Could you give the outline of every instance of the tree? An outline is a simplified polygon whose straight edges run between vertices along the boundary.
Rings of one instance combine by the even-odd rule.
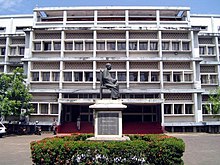
[[[25,82],[25,76],[23,73],[23,69],[21,68],[16,68],[13,72],[13,74],[8,74],[2,73],[0,76],[0,114],[4,116],[20,116],[21,114],[22,109],[25,109],[26,111],[24,115],[28,115],[32,110],[32,104],[30,103],[32,96],[29,92],[29,90]]]
[[[208,99],[208,103],[207,101],[208,104],[206,104],[206,109],[214,115],[214,117],[218,117],[219,119],[220,115],[219,117],[220,113],[220,87],[216,89],[217,90],[211,91],[211,92]]]

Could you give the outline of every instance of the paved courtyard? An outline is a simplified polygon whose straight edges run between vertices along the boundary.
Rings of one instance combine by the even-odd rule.
[[[201,133],[197,134],[197,133],[184,134],[180,133],[182,134],[168,134],[179,138],[182,138],[186,144],[186,150],[183,157],[185,164],[186,165],[219,165],[220,159],[219,152],[220,154],[220,134],[209,134]],[[8,137],[0,138],[0,165],[31,165],[32,163],[30,156],[31,156],[30,151],[30,142],[35,140],[39,140],[46,137],[53,137],[52,133],[50,134],[34,135],[12,136]]]

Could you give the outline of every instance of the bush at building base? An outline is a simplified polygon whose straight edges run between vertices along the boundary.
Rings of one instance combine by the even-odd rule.
[[[182,158],[185,147],[183,140],[168,136],[164,135],[129,135],[131,141],[125,141],[121,142],[117,141],[110,141],[106,142],[96,141],[85,141],[89,137],[94,136],[90,134],[83,134],[81,135],[76,135],[61,137],[47,138],[40,141],[36,141],[31,143],[31,154],[33,163],[38,164],[50,165],[59,164],[103,164],[144,164],[167,165],[174,165],[183,164]]]

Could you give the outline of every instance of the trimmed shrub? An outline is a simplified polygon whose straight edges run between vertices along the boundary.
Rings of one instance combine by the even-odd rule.
[[[50,165],[63,164],[101,164],[105,165],[110,164],[147,164],[164,165],[183,164],[182,158],[185,147],[183,140],[168,136],[164,135],[133,135],[129,136],[132,141],[110,141],[106,142],[100,141],[86,141],[86,139],[94,135],[88,134],[83,134],[81,135],[76,135],[59,137],[49,138],[44,139],[40,141],[35,141],[31,143],[31,154],[33,163],[38,164]]]

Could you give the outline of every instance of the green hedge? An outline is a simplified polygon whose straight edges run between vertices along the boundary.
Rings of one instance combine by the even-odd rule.
[[[89,137],[94,136],[90,134],[83,134],[81,135],[76,135],[61,137],[47,138],[40,141],[36,141],[31,143],[31,151],[32,159],[33,163],[38,164],[50,165],[59,164],[113,164],[144,164],[167,165],[173,165],[184,164],[181,158],[185,149],[184,142],[180,139],[164,135],[135,135],[129,136],[132,141],[122,141],[124,142],[114,141],[105,142],[97,141],[85,141]]]

